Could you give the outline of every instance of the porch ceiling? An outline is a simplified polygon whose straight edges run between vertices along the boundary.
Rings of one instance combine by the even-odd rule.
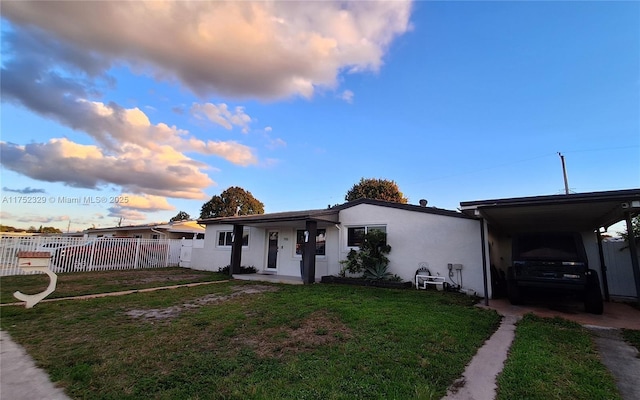
[[[640,188],[627,190],[603,192],[504,199],[462,202],[460,207],[464,214],[484,217],[491,226],[504,232],[533,231],[586,231],[610,226],[625,219],[625,213],[630,212],[636,216],[640,210]]]

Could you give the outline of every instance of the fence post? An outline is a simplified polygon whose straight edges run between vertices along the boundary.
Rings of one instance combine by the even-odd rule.
[[[137,238],[136,245],[136,249],[134,263],[134,269],[138,269],[138,262],[139,256],[140,244],[141,238]]]

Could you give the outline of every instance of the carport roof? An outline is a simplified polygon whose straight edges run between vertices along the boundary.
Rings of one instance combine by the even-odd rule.
[[[461,202],[461,211],[467,215],[485,218],[490,225],[505,232],[558,230],[559,231],[587,231],[610,226],[625,219],[625,213],[630,212],[636,215],[640,212],[640,189],[623,190],[556,195],[486,200]]]

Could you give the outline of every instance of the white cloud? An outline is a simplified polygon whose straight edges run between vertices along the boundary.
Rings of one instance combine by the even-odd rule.
[[[125,200],[119,203],[119,207],[140,210],[150,211],[173,210],[176,208],[169,204],[166,198],[164,197],[148,195],[138,195],[126,193],[122,193],[119,197]]]
[[[143,221],[147,219],[147,215],[142,212],[136,210],[123,208],[119,207],[113,207],[108,209],[109,213],[108,216],[118,218],[118,219],[134,221]]]
[[[339,72],[377,71],[382,64],[385,52],[395,38],[410,29],[411,2],[407,1],[350,1],[294,2],[272,1],[257,2],[141,1],[131,2],[30,2],[8,1],[3,3],[3,17],[19,25],[34,27],[44,30],[62,41],[70,63],[94,76],[104,72],[112,64],[125,62],[137,71],[149,72],[159,79],[177,79],[203,97],[212,93],[236,97],[280,98],[295,95],[311,97],[317,86],[335,87]]]
[[[2,166],[37,180],[52,182],[63,182],[69,186],[83,188],[96,188],[110,184],[114,184],[134,193],[145,193],[150,195],[197,199],[206,199],[203,189],[213,184],[212,180],[200,170],[203,166],[168,146],[163,146],[153,151],[140,146],[131,144],[122,146],[117,156],[109,155],[97,146],[77,144],[67,139],[52,139],[46,143],[32,143],[23,146],[0,141],[0,150],[2,154]]]
[[[244,112],[244,108],[239,106],[234,108],[233,112],[229,110],[227,104],[221,103],[217,105],[210,103],[199,104],[194,103],[191,108],[191,114],[199,118],[200,118],[201,114],[207,117],[211,121],[229,130],[230,130],[235,126],[240,127],[243,133],[249,133],[249,125],[252,121],[251,117]]]
[[[340,95],[339,97],[346,102],[350,104],[354,103],[353,102],[354,94],[351,90],[344,90]]]

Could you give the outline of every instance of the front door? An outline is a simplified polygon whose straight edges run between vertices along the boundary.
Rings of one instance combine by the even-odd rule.
[[[267,249],[268,249],[266,269],[272,271],[277,270],[277,256],[279,245],[278,247],[278,243],[279,231],[268,231],[268,244]]]

